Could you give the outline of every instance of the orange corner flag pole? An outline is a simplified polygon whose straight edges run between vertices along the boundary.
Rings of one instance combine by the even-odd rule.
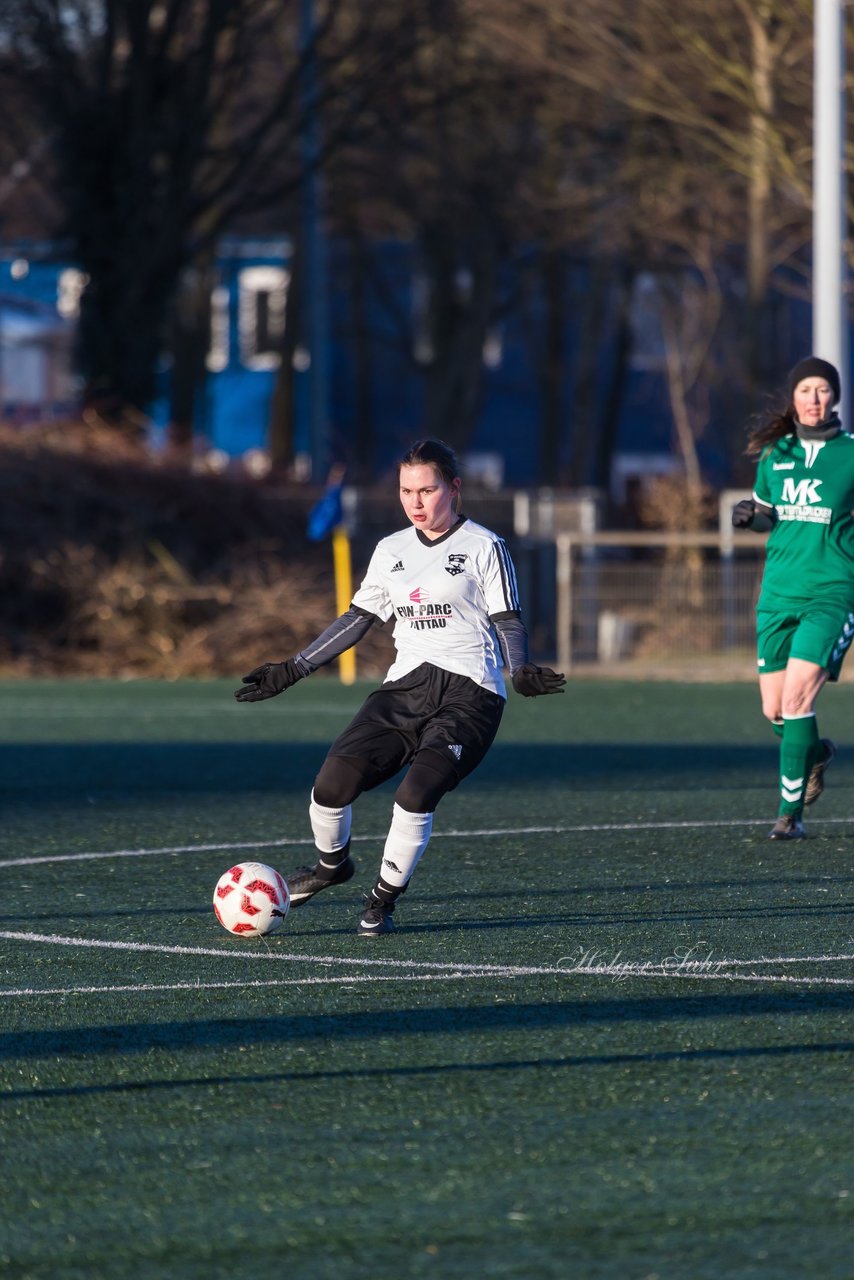
[[[332,530],[332,543],[337,613],[341,615],[349,609],[352,599],[352,569],[350,540],[345,525],[338,524]],[[342,684],[353,684],[356,678],[356,660],[355,649],[350,648],[339,657],[339,677]]]

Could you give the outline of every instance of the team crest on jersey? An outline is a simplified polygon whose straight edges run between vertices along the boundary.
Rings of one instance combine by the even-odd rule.
[[[445,566],[446,572],[453,576],[463,573],[465,570],[465,564],[468,558],[467,554],[453,553],[448,554],[448,561]]]

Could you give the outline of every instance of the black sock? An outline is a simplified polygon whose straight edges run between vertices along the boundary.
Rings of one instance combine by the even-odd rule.
[[[372,899],[386,907],[392,907],[398,898],[405,892],[406,886],[400,887],[389,885],[381,876],[371,891],[371,895]]]
[[[321,879],[333,879],[342,863],[346,861],[349,856],[350,840],[340,850],[333,852],[325,852],[319,851],[319,858],[314,868],[315,874]]]

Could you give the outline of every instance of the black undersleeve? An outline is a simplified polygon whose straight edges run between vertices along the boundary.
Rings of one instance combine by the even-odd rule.
[[[309,674],[338,657],[356,644],[371,628],[378,618],[352,605],[349,609],[326,628],[324,632],[302,650],[295,658],[304,674]]]
[[[491,617],[490,620],[498,638],[505,667],[512,674],[521,666],[528,662],[528,633],[521,619],[516,614],[500,617]]]

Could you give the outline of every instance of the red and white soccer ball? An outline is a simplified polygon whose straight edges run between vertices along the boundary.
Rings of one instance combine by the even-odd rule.
[[[228,932],[241,937],[254,938],[269,934],[281,927],[289,909],[290,896],[287,884],[281,874],[269,866],[259,862],[243,862],[233,866],[220,877],[214,890],[213,905],[217,919]]]

